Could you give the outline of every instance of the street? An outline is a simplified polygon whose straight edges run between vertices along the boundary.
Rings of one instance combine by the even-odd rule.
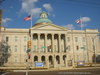
[[[73,69],[67,70],[53,71],[37,71],[39,70],[30,72],[29,73],[28,75],[100,75],[100,68],[83,68],[85,69],[82,68],[80,69]],[[25,72],[9,72],[4,74],[2,75],[25,75]]]

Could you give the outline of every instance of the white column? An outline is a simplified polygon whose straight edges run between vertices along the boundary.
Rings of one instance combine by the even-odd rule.
[[[61,52],[61,34],[58,35],[59,39],[58,37],[59,41],[59,52]]]
[[[64,50],[66,50],[67,46],[67,34],[65,34],[65,46]]]
[[[42,56],[38,55],[38,62],[41,62],[41,57]]]
[[[64,65],[63,64],[63,59],[62,55],[59,56],[60,60],[60,66]]]
[[[56,57],[54,54],[53,58],[54,68],[58,67],[57,66]]]
[[[40,33],[38,33],[38,48],[37,46],[38,50],[37,48],[38,52],[40,52]]]
[[[46,67],[49,68],[49,58],[50,57],[46,56]]]
[[[52,52],[54,52],[54,34],[52,34]]]
[[[34,56],[32,56],[32,67],[35,67]]]
[[[67,57],[66,56],[65,61],[66,67],[68,67],[68,54]]]
[[[47,53],[48,52],[47,49],[47,33],[45,33],[45,47],[46,45],[45,52]]]

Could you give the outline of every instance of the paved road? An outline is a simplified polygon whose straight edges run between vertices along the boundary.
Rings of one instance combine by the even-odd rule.
[[[29,72],[29,74],[27,75],[100,75],[100,68],[94,68],[90,69],[73,69],[69,70],[57,71],[39,71]],[[11,73],[7,73],[4,75],[25,75],[25,72],[9,72]]]

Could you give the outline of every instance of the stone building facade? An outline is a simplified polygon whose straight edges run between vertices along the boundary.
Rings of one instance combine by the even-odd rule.
[[[26,66],[27,64],[26,59],[28,58],[27,53],[27,41],[30,40],[31,40],[31,51],[29,52],[30,54],[30,59],[28,60],[30,67],[36,67],[35,63],[41,62],[45,65],[42,67],[51,68],[64,68],[73,67],[77,65],[77,62],[82,61],[83,61],[86,63],[92,63],[94,59],[94,55],[96,55],[96,56],[100,54],[100,51],[99,36],[96,36],[100,33],[99,32],[96,28],[96,30],[89,29],[83,30],[70,30],[60,26],[53,24],[53,22],[52,21],[48,19],[48,17],[47,13],[44,12],[40,14],[40,19],[38,19],[36,23],[31,27],[33,28],[27,29],[21,29],[7,28],[4,30],[3,28],[1,29],[2,37],[9,46],[8,51],[9,52],[10,50],[10,55],[6,58],[6,62],[2,65],[9,66]]]

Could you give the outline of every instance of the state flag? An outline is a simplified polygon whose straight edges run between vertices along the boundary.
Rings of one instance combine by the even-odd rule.
[[[75,22],[78,24],[82,23],[81,22],[81,20],[79,19]]]

